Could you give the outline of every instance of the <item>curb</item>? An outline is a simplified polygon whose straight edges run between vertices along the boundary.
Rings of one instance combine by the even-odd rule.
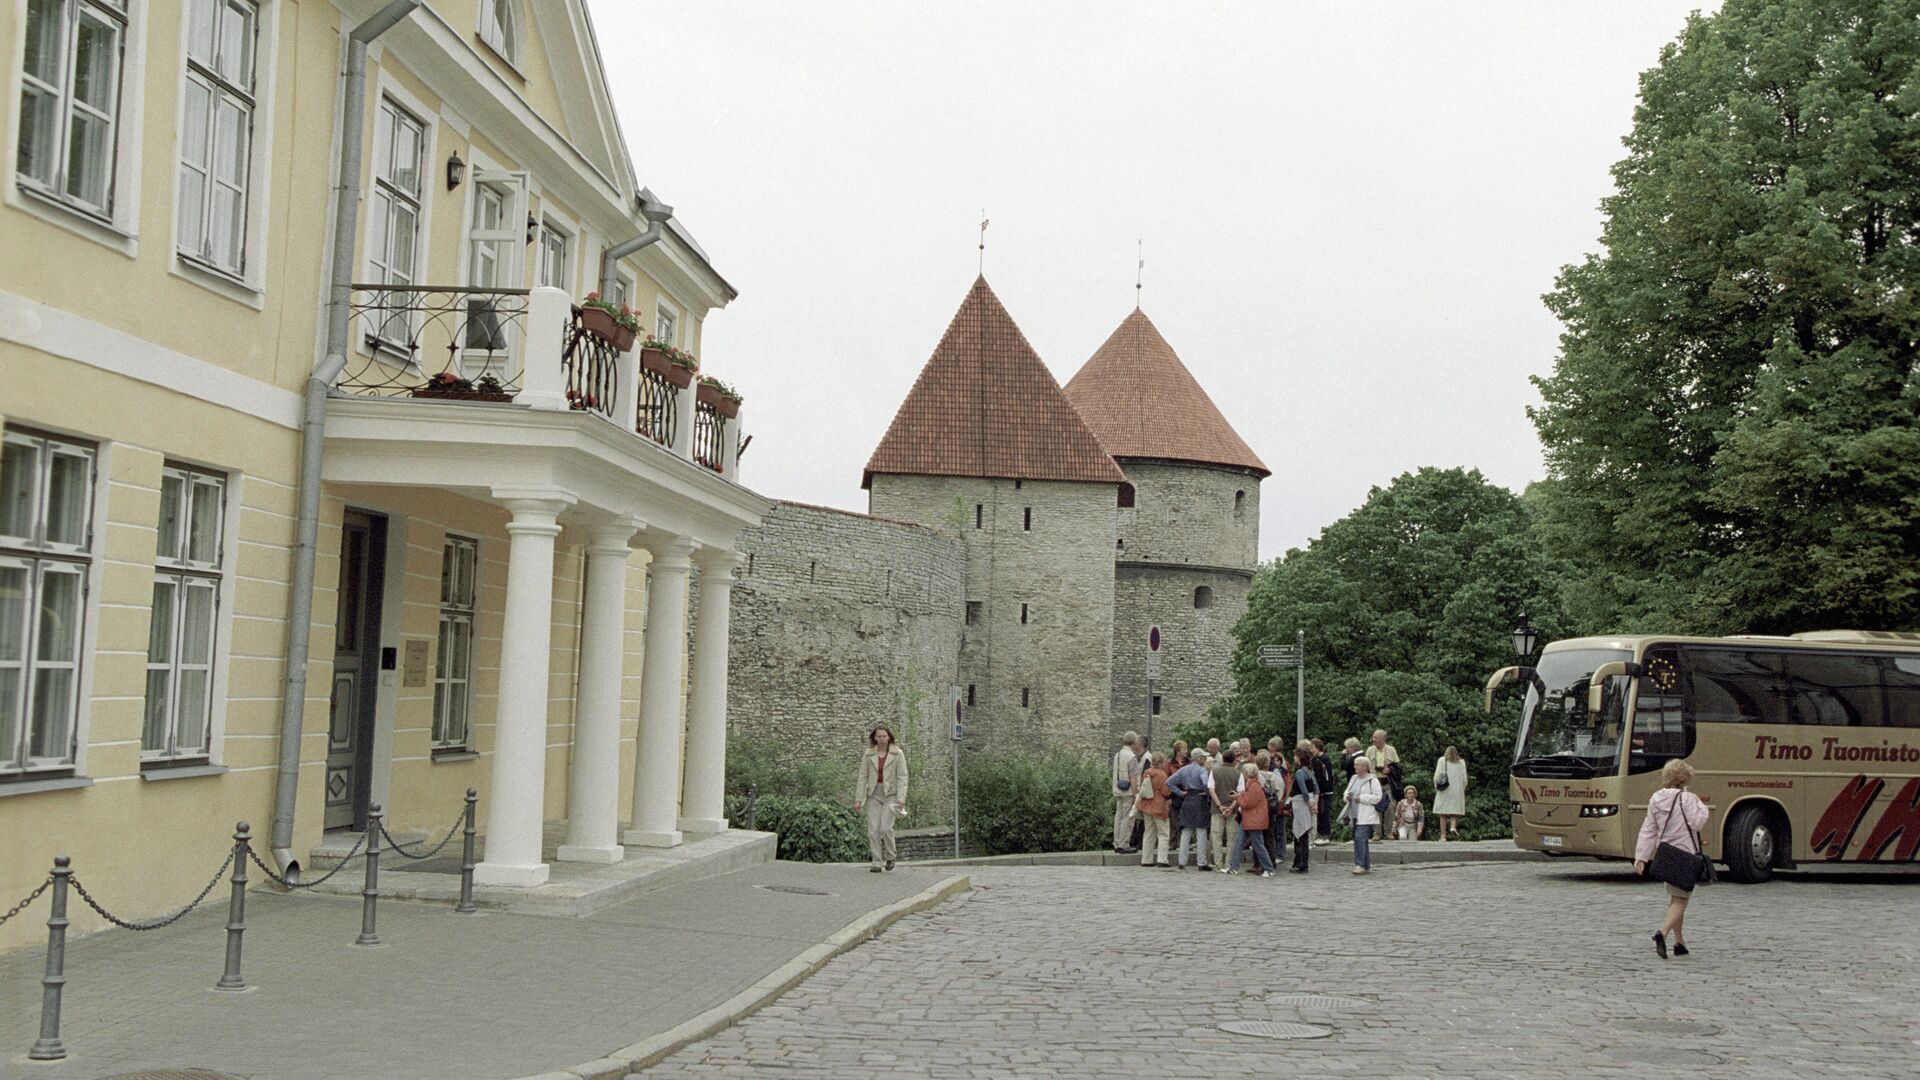
[[[946,877],[914,895],[861,916],[820,943],[812,946],[736,995],[665,1032],[618,1049],[604,1057],[555,1071],[524,1077],[517,1080],[620,1080],[632,1072],[652,1065],[692,1043],[708,1037],[749,1016],[813,974],[833,958],[874,937],[906,915],[926,910],[972,888],[965,874]]]

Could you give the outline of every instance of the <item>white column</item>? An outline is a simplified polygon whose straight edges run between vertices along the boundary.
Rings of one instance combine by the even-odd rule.
[[[619,805],[619,710],[623,669],[627,569],[631,539],[639,524],[629,519],[594,527],[588,547],[578,697],[568,797],[568,832],[566,842],[557,851],[558,860],[609,863],[622,860],[625,849],[618,843]]]
[[[565,396],[565,384],[562,361],[566,328],[571,318],[572,300],[565,291],[550,286],[531,289],[527,307],[521,388],[515,402],[538,409],[564,411],[570,408]]]
[[[654,547],[649,574],[640,726],[635,765],[632,819],[622,841],[632,846],[674,847],[684,839],[676,826],[679,799],[682,686],[682,663],[685,651],[686,621],[685,615],[692,544],[683,538],[671,537]]]
[[[572,500],[556,495],[545,497],[511,497],[503,500],[514,516],[506,528],[511,538],[501,662],[484,861],[475,868],[475,882],[492,885],[533,886],[546,882],[549,870],[542,860],[542,848],[555,538],[561,530],[555,518]]]
[[[692,383],[677,394],[675,428],[672,449],[675,454],[686,460],[692,461],[694,450],[694,433],[697,405],[699,374],[696,370]]]
[[[738,558],[732,550],[704,553],[699,561],[701,576],[694,634],[686,754],[684,814],[679,821],[681,830],[694,833],[717,833],[728,828],[724,807],[730,598]]]

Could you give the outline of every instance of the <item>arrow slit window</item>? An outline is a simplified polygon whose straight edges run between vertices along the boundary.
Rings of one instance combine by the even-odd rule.
[[[1196,587],[1193,597],[1193,606],[1197,609],[1211,607],[1213,602],[1213,591],[1210,586],[1203,585]]]

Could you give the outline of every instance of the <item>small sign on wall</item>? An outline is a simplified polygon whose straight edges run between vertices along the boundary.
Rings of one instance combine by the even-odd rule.
[[[404,658],[402,686],[407,687],[425,687],[428,681],[431,640],[423,638],[411,638],[404,641]]]

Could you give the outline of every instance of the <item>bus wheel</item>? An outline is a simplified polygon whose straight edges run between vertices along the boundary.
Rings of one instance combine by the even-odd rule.
[[[1747,805],[1736,811],[1726,827],[1724,853],[1731,880],[1743,883],[1761,883],[1770,880],[1779,854],[1778,847],[1781,835],[1776,818],[1769,808],[1759,805]]]

